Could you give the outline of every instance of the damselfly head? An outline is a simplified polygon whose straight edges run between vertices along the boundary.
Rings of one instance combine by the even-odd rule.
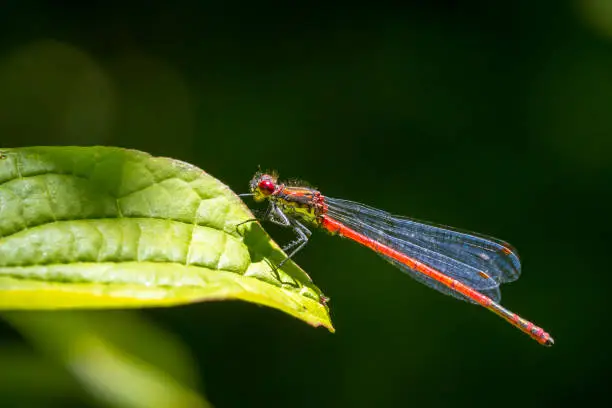
[[[255,201],[262,201],[269,197],[277,188],[277,175],[274,173],[270,174],[264,173],[258,171],[254,176],[251,181],[249,187]]]

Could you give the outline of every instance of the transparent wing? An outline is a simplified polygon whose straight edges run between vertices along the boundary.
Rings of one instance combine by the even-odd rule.
[[[477,290],[497,302],[501,300],[500,284],[518,279],[521,269],[520,261],[515,249],[508,244],[495,238],[398,216],[354,202],[326,197],[325,201],[328,206],[327,215],[362,234],[376,240],[425,264]],[[462,295],[428,277],[385,255],[381,256],[418,281],[441,292],[466,301],[471,301]]]

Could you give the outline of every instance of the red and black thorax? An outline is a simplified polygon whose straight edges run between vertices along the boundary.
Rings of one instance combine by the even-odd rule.
[[[327,210],[327,206],[325,202],[325,197],[318,191],[314,189],[302,187],[287,186],[283,184],[279,184],[269,198],[276,205],[288,216],[299,218],[305,221],[319,226]]]

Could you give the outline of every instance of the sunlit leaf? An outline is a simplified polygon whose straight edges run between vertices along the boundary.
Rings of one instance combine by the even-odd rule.
[[[279,272],[272,269],[285,255],[256,222],[241,223],[253,218],[247,207],[229,188],[200,169],[183,162],[166,158],[156,158],[139,151],[105,147],[35,147],[15,149],[3,149],[0,156],[0,309],[19,309],[101,308],[165,306],[208,300],[241,299],[280,309],[313,325],[322,325],[332,330],[327,307],[321,300],[321,292],[301,269],[289,261]]]

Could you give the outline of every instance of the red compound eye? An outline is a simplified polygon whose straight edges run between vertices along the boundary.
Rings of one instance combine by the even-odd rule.
[[[275,189],[275,184],[270,180],[266,179],[259,182],[258,187],[263,194],[268,195],[273,193]]]

